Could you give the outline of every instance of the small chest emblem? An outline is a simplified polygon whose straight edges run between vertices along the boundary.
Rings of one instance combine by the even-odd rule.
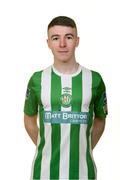
[[[70,107],[71,105],[72,96],[71,93],[71,88],[67,87],[65,87],[64,89],[63,87],[63,92],[60,98],[61,102],[61,105],[64,107]]]

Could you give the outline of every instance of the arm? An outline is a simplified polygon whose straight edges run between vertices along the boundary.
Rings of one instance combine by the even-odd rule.
[[[39,129],[37,123],[37,115],[33,116],[29,116],[25,114],[24,117],[24,122],[25,128],[28,134],[32,140],[35,145],[37,145],[38,130]]]
[[[95,147],[103,133],[105,126],[105,119],[97,118],[95,118],[94,121],[92,133],[92,149]]]

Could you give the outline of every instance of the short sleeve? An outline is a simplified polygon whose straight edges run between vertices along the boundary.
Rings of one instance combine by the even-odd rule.
[[[96,96],[94,104],[94,109],[95,117],[102,118],[104,119],[108,113],[107,102],[106,89],[105,85],[101,76],[100,77],[100,81],[97,88]]]
[[[37,114],[38,112],[38,102],[35,90],[35,89],[34,74],[33,74],[28,83],[26,94],[24,106],[24,113],[27,115],[32,116]]]

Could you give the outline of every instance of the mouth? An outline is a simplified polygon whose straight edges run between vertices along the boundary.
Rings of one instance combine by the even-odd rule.
[[[68,53],[68,51],[57,51],[60,53]]]

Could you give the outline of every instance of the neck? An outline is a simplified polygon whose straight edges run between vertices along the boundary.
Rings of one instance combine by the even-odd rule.
[[[61,73],[66,74],[71,74],[75,73],[78,69],[79,65],[79,63],[78,63],[74,60],[75,61],[64,62],[58,61],[54,61],[54,64],[53,65],[55,68],[56,69]]]

